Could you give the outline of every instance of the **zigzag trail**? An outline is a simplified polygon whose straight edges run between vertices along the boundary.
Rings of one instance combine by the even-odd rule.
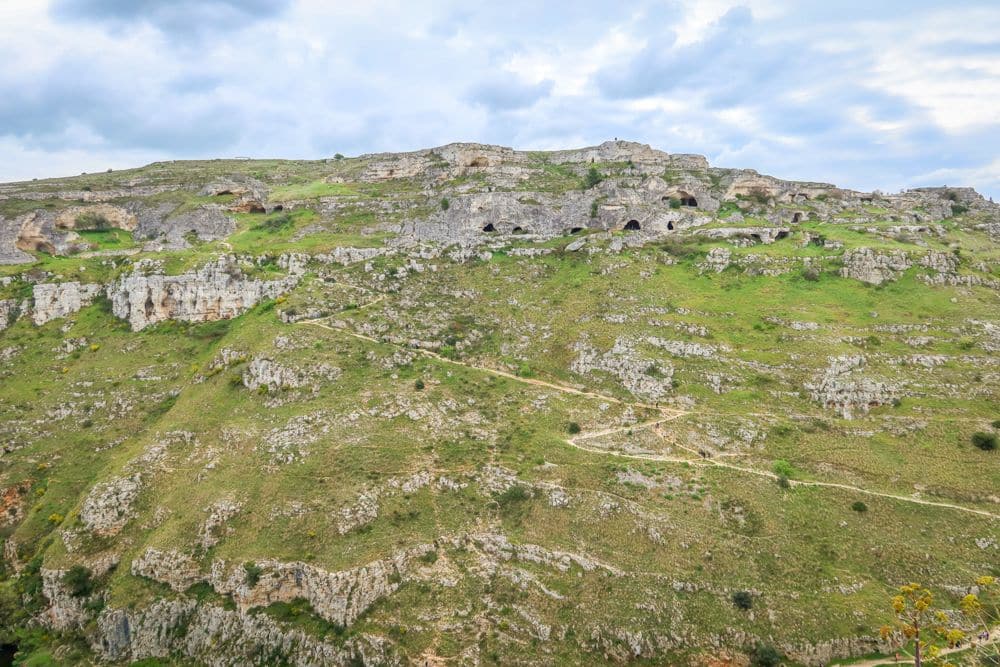
[[[597,392],[587,391],[556,383],[530,378],[525,378],[502,370],[470,364],[445,357],[435,352],[384,341],[339,327],[329,326],[322,321],[329,318],[308,319],[296,323],[315,326],[369,342],[408,350],[450,365],[459,366],[501,377],[523,384],[550,389],[569,394],[596,399],[620,405],[644,408],[666,414],[662,418],[639,424],[596,431],[564,440],[571,446],[585,452],[632,459],[670,463],[681,463],[703,467],[717,467],[776,480],[778,475],[771,472],[741,466],[711,458],[688,458],[650,454],[632,454],[581,445],[580,441],[627,431],[651,427],[658,436],[679,448],[700,457],[699,453],[682,445],[666,435],[657,428],[660,424],[694,413],[641,402],[631,402]],[[788,480],[792,487],[814,487],[831,488],[904,502],[964,512],[1000,521],[1000,514],[954,504],[876,491],[850,485],[831,482],[796,480]]]

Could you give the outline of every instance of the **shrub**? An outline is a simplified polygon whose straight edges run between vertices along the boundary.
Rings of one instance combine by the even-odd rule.
[[[998,419],[991,422],[991,424],[992,428],[996,429],[1000,429],[1000,419]]]
[[[90,595],[94,587],[91,571],[84,566],[78,564],[73,566],[66,571],[62,578],[62,583],[66,586],[73,597],[84,597]]]
[[[342,160],[344,159],[344,155],[340,153],[336,153],[334,156],[334,159],[338,160]]]
[[[440,201],[440,206],[442,211],[446,211],[450,208],[450,203],[448,199],[443,197]]]
[[[752,608],[752,597],[750,592],[746,591],[737,591],[732,594],[731,598],[734,605],[739,609],[744,610],[748,610]]]
[[[976,432],[971,436],[971,441],[974,446],[984,451],[992,451],[997,449],[998,445],[998,439],[996,434],[984,432]]]
[[[261,231],[268,233],[276,233],[291,227],[294,225],[294,219],[290,213],[283,213],[278,215],[269,217],[251,229]]]
[[[951,207],[951,211],[953,216],[961,215],[965,213],[969,210],[967,206],[962,205],[958,204],[953,204]]]
[[[596,218],[598,213],[599,208],[599,204],[597,200],[594,200],[591,205],[590,210],[590,218]]]
[[[589,189],[599,184],[604,179],[595,166],[591,166],[586,175],[584,182],[585,189]]]
[[[244,563],[245,581],[249,587],[254,587],[259,581],[263,573],[263,569],[254,563],[249,561]]]
[[[791,488],[791,484],[789,479],[786,475],[778,474],[777,480],[779,487],[783,489],[787,489]]]
[[[682,204],[681,200],[676,197],[671,197],[669,200],[669,205],[671,209],[680,209]]]
[[[779,459],[774,462],[773,467],[773,471],[780,476],[784,476],[790,478],[794,476],[794,469],[788,461]]]
[[[430,551],[425,554],[419,557],[419,560],[427,564],[434,564],[438,559],[438,555],[436,551]]]
[[[572,435],[579,434],[581,431],[581,426],[576,422],[570,422],[567,427],[568,433]]]
[[[773,646],[765,644],[758,644],[751,653],[750,658],[750,663],[751,667],[777,667],[781,664],[782,656]]]
[[[856,512],[861,513],[867,512],[868,509],[866,504],[861,501],[856,501],[851,505],[851,509]]]
[[[802,276],[805,280],[814,282],[819,280],[820,276],[820,272],[819,269],[813,266],[809,266],[804,268],[802,272]]]
[[[425,388],[425,384],[423,380],[421,379],[417,379],[414,384],[414,388],[419,391],[423,390]]]
[[[513,485],[503,492],[497,495],[496,499],[502,510],[510,508],[531,498],[531,493],[526,487],[519,485]]]

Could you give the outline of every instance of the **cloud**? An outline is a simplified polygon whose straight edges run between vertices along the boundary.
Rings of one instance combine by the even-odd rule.
[[[848,0],[836,6],[817,0],[636,0],[626,6],[583,0],[563,6],[520,0],[502,6],[453,0],[337,2],[318,0],[4,0],[0,8],[0,144],[13,159],[0,162],[0,180],[46,175],[44,155],[52,155],[53,170],[78,162],[78,172],[129,159],[173,159],[233,155],[303,158],[426,147],[464,139],[539,150],[593,144],[615,136],[646,142],[668,151],[702,153],[721,166],[750,167],[785,177],[827,181],[861,189],[910,187],[947,174],[1000,197],[1000,185],[991,175],[1000,144],[1000,8],[986,0],[965,0],[946,7],[936,0]]]
[[[149,24],[165,33],[185,37],[238,29],[259,21],[281,15],[290,5],[292,0],[161,0],[54,0],[51,6],[51,13],[57,20],[72,22],[78,21],[102,23],[118,30],[134,24]]]
[[[554,85],[553,81],[547,79],[534,84],[527,83],[513,76],[504,76],[495,78],[476,84],[468,93],[466,97],[471,103],[483,106],[492,110],[504,111],[529,107],[550,94]]]

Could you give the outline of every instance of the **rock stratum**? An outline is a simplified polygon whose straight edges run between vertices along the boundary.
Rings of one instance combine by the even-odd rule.
[[[618,140],[583,149],[535,153],[479,144],[314,161],[219,160],[159,163],[132,170],[0,185],[0,643],[15,642],[22,656],[54,655],[65,663],[246,665],[745,664],[764,645],[794,664],[819,665],[893,648],[879,637],[895,586],[919,579],[952,610],[977,574],[990,574],[1000,556],[1000,454],[982,446],[1000,427],[1000,207],[969,188],[940,186],[894,193],[862,192],[713,166],[704,158]]]

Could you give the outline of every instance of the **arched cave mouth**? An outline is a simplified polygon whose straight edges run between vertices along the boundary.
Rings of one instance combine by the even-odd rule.
[[[624,230],[629,231],[636,231],[641,230],[641,226],[638,220],[632,219],[627,222],[624,227]]]
[[[527,232],[523,227],[519,226],[515,226],[512,230],[511,233],[517,235],[526,234]]]
[[[573,227],[569,230],[569,234],[576,234],[580,233],[585,229],[582,227]]]
[[[495,227],[492,223],[487,223],[482,229],[483,232],[488,233],[492,233],[497,231]]]
[[[692,196],[682,196],[680,200],[682,206],[689,207],[697,207],[697,200]]]
[[[668,230],[672,231],[674,230],[674,226],[673,222],[668,222],[667,227]]]

